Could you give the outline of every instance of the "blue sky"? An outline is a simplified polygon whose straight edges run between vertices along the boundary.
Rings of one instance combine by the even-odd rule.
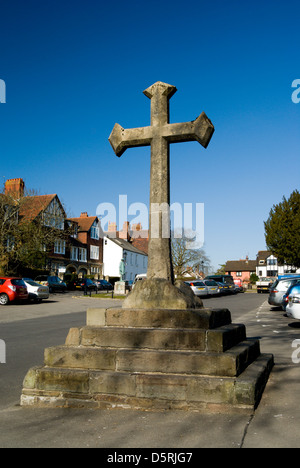
[[[71,216],[79,216],[82,210],[95,215],[99,203],[108,202],[118,205],[119,195],[127,195],[129,204],[136,202],[149,203],[150,148],[128,149],[119,160],[107,140],[116,121],[126,128],[150,125],[150,101],[142,92],[157,80],[176,85],[178,91],[170,100],[171,122],[193,121],[203,110],[215,125],[215,133],[206,151],[196,142],[171,144],[171,202],[205,204],[205,250],[215,267],[229,260],[256,256],[257,251],[265,248],[263,221],[267,219],[271,207],[299,187],[300,105],[292,102],[292,81],[300,78],[299,55],[300,31],[299,25],[300,1],[193,1],[166,0],[105,2],[101,0],[1,0],[0,59],[0,78],[6,82],[6,104],[0,104],[0,147],[2,180],[18,177],[24,178],[27,187],[43,193],[57,193]]]

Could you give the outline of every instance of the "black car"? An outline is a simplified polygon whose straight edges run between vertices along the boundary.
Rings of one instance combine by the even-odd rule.
[[[53,276],[41,275],[35,278],[36,282],[49,287],[49,291],[50,293],[57,292],[65,292],[67,289],[67,285],[57,276]]]
[[[90,291],[94,290],[95,291],[97,290],[97,286],[96,285],[92,280],[87,278],[82,278],[84,279],[80,279],[75,282],[75,287],[76,289],[80,289],[84,291]]]
[[[113,285],[107,281],[105,280],[94,280],[94,282],[99,290],[113,290]]]

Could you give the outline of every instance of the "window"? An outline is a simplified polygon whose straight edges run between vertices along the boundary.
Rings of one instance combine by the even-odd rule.
[[[277,265],[277,259],[273,259],[269,258],[267,260],[267,265]]]
[[[90,235],[92,239],[99,240],[100,233],[99,224],[97,221],[95,221],[92,226]]]
[[[278,270],[267,270],[267,277],[276,277],[278,273]]]
[[[79,261],[82,262],[87,262],[87,249],[81,248],[79,248]]]
[[[237,277],[241,277],[242,276],[242,272],[241,271],[237,271],[236,274]]]
[[[56,240],[54,244],[54,253],[57,254],[65,254],[65,248],[66,242],[62,240]]]
[[[70,259],[74,261],[78,261],[78,248],[76,247],[72,247],[71,250],[71,255]]]
[[[94,260],[99,260],[99,246],[97,246],[91,245],[90,248],[90,258]]]

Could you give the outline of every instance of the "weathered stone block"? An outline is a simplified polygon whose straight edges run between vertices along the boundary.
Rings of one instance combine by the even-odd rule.
[[[87,347],[80,347],[58,346],[59,347],[47,348],[45,351],[45,365],[50,367],[71,368],[91,369],[114,370],[116,361],[116,351],[113,349],[91,348]]]
[[[230,324],[211,330],[207,330],[207,351],[223,352],[231,348],[241,342],[246,340],[246,333],[245,326],[241,324]]]
[[[105,325],[110,326],[135,327],[140,328],[144,327],[157,328],[174,328],[181,329],[186,328],[211,329],[223,326],[231,323],[231,315],[229,309],[195,309],[185,310],[155,309],[151,310],[143,309],[137,309],[133,310],[120,308],[111,308],[106,310],[105,314],[106,316]],[[93,325],[90,321],[91,326]]]
[[[61,369],[45,368],[41,368],[37,370],[36,381],[36,387],[38,390],[49,391],[63,392],[74,393],[89,393],[89,373],[86,371],[70,369]]]
[[[136,392],[136,386],[135,379],[136,381],[136,376],[132,374],[115,372],[90,372],[90,393],[93,394],[101,393],[104,394],[118,394],[122,395],[135,396]]]
[[[196,374],[226,376],[237,376],[260,354],[258,342],[251,341],[247,341],[223,353],[192,352],[178,351],[162,351],[158,350],[154,351],[142,350],[119,350],[117,353],[117,370],[131,372],[155,372],[185,374]]]
[[[81,332],[81,346],[88,346],[105,347],[128,348],[151,349],[175,349],[196,350],[205,351],[206,335],[206,330],[186,329],[182,330],[172,329],[136,328],[99,327],[84,327]]]
[[[88,308],[87,311],[87,325],[90,326],[105,326],[106,324],[106,309],[104,308]]]

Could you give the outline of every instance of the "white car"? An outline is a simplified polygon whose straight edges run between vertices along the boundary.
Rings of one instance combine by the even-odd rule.
[[[298,286],[294,286],[294,287],[289,295],[288,302],[286,309],[287,316],[295,319],[300,320],[300,285],[296,285]]]
[[[24,283],[25,282],[29,295],[29,299],[31,299],[35,301],[36,302],[40,302],[44,299],[48,299],[49,297],[49,290],[48,286],[45,286],[35,282],[31,279],[27,278],[23,278]]]

